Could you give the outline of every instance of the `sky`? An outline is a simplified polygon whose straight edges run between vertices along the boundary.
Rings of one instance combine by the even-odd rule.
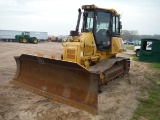
[[[67,35],[69,34],[71,30],[75,30],[76,25],[78,16],[78,8],[81,8],[82,5],[87,5],[94,4],[99,7],[106,8],[111,8],[116,9],[119,14],[121,14],[122,28],[124,30],[137,30],[139,35],[149,35],[160,34],[160,0],[131,0],[133,1],[127,0],[0,0],[0,29],[7,30],[33,31],[48,32],[49,35]]]

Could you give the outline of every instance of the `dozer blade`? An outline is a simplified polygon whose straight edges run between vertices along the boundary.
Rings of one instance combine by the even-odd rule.
[[[41,95],[59,102],[78,108],[94,114],[97,114],[98,94],[98,87],[99,75],[97,74],[91,73],[87,70],[81,66],[79,64],[65,61],[52,59],[29,55],[22,54],[20,57],[15,57],[15,58],[17,65],[17,70],[16,74],[14,78],[10,83],[16,85],[32,92],[34,92]]]

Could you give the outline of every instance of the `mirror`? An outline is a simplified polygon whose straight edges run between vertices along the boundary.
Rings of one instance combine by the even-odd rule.
[[[122,23],[123,22],[119,21],[119,29],[122,29]]]

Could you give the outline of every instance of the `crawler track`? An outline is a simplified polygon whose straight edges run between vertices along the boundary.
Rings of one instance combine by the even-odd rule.
[[[130,59],[128,58],[119,57],[115,58],[111,58],[107,60],[102,61],[99,63],[91,67],[90,67],[89,71],[92,73],[98,74],[102,76],[103,78],[104,79],[100,79],[99,84],[99,91],[102,91],[103,85],[107,85],[106,84],[114,79],[118,78],[116,77],[121,77],[129,72],[130,68]]]

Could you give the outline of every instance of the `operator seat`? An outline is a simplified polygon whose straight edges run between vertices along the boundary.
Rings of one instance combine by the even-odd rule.
[[[100,29],[96,34],[97,38],[96,36],[97,40],[97,44],[101,44],[103,42],[101,41],[106,41],[106,29]]]

